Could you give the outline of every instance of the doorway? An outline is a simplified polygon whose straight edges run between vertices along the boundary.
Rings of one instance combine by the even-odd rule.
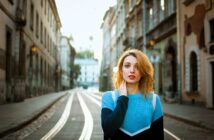
[[[171,92],[171,96],[173,99],[176,95],[177,91],[177,68],[176,53],[175,48],[174,50],[173,46],[169,46],[166,51],[166,59],[168,63],[168,74],[170,82],[168,83],[170,83],[168,89],[169,92]]]
[[[212,105],[214,108],[214,62],[211,62],[211,69],[212,79],[211,84],[212,82]]]
[[[12,67],[11,69],[12,63],[12,30],[8,27],[6,27],[6,36],[5,34],[6,42],[5,46],[6,50],[6,70],[5,68],[6,72],[6,98],[7,102],[10,102],[12,99],[11,93],[12,93],[11,79],[12,77]]]

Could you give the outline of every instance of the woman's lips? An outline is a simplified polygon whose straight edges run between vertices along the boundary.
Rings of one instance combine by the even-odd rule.
[[[128,79],[134,80],[136,78],[134,77],[136,76],[132,75],[127,76],[130,78]]]

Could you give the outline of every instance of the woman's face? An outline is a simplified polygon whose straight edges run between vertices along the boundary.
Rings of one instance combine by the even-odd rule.
[[[135,57],[131,55],[127,56],[124,60],[122,67],[122,76],[125,81],[130,84],[133,84],[138,83],[141,78],[141,76],[137,65],[137,61],[136,57]]]

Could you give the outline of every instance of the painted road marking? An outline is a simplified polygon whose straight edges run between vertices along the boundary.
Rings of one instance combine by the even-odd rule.
[[[92,96],[91,93],[89,97],[89,94],[83,94],[85,95],[89,98],[96,104],[100,107],[101,107],[101,102],[96,99],[94,98],[96,97],[90,97]]]
[[[55,125],[46,135],[41,138],[41,140],[49,140],[53,138],[54,138],[55,135],[62,129],[66,122],[70,114],[71,106],[73,101],[74,93],[72,93],[69,98],[66,105],[65,109],[61,117],[57,123]]]
[[[94,97],[98,99],[99,100],[101,100],[102,97],[98,95],[94,94],[89,94],[89,95]]]
[[[164,132],[165,132],[176,140],[182,140],[179,138],[171,132],[168,130],[164,128]]]
[[[83,111],[85,120],[83,130],[79,139],[80,140],[90,140],[92,134],[93,128],[93,118],[88,108],[85,103],[80,94],[77,94],[79,101]]]

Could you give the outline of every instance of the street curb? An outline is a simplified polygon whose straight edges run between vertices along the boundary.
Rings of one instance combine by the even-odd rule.
[[[203,122],[191,120],[190,118],[186,118],[181,116],[174,115],[166,112],[164,112],[164,116],[174,119],[179,120],[177,121],[182,121],[183,122],[191,125],[194,126],[201,128],[208,129],[206,130],[214,131],[214,128],[209,127],[203,124],[201,123]]]
[[[35,120],[37,119],[50,108],[61,99],[67,95],[68,93],[67,91],[65,94],[60,96],[60,97],[56,99],[46,107],[37,114],[30,119],[20,123],[21,124],[17,124],[17,126],[15,126],[6,130],[5,130],[1,132],[0,133],[0,139],[6,136],[19,130],[23,128],[27,125],[31,123]]]

